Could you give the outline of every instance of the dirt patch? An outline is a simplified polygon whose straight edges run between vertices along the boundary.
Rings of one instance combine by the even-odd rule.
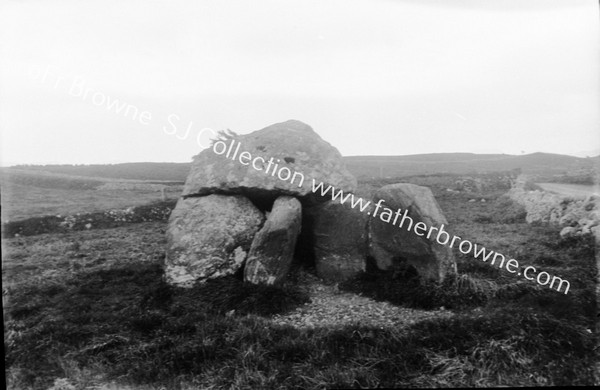
[[[349,325],[371,326],[382,328],[392,327],[397,328],[404,328],[424,320],[435,318],[449,318],[454,316],[453,312],[441,308],[436,310],[419,310],[396,306],[387,302],[374,300],[356,293],[341,291],[337,285],[327,284],[317,277],[305,271],[298,271],[296,283],[308,294],[310,301],[288,313],[273,316],[272,321],[279,325],[289,325],[298,328],[333,327],[343,327]]]

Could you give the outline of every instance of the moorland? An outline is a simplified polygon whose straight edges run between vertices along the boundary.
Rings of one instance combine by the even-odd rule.
[[[358,195],[368,197],[380,186],[403,181],[430,187],[455,234],[544,270],[570,280],[571,288],[567,295],[539,286],[455,251],[459,274],[440,285],[422,282],[410,269],[385,274],[372,269],[351,280],[334,287],[316,279],[310,265],[298,260],[287,283],[280,287],[246,286],[236,274],[185,290],[170,287],[161,279],[168,211],[173,207],[190,165],[166,165],[164,170],[155,165],[133,164],[126,166],[25,166],[2,169],[3,250],[3,289],[6,375],[9,389],[124,389],[392,387],[594,385],[594,365],[597,360],[596,307],[596,270],[594,239],[589,235],[560,239],[558,227],[526,224],[524,210],[505,196],[515,169],[543,182],[589,184],[597,158],[589,159],[539,154],[526,156],[516,163],[497,157],[482,157],[487,163],[465,155],[393,158],[346,158],[349,168],[359,179]],[[339,320],[315,326],[305,326],[326,292],[330,303],[338,299]],[[355,297],[368,304],[361,306],[368,314],[355,322],[350,314]],[[403,318],[382,325],[391,307]],[[473,181],[484,183],[478,188],[464,184]]]

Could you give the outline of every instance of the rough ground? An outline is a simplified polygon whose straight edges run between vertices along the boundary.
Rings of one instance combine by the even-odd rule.
[[[304,271],[298,271],[296,282],[308,293],[311,301],[286,314],[273,316],[272,321],[279,325],[289,325],[299,328],[324,327],[342,327],[348,325],[372,326],[382,328],[389,327],[404,328],[415,323],[432,318],[445,318],[452,317],[454,313],[443,308],[436,310],[419,310],[400,307],[384,302],[380,302],[354,293],[341,291],[334,285],[327,284],[315,276]]]

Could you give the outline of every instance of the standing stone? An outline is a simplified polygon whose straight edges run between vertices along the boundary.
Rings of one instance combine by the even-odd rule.
[[[295,198],[288,196],[281,196],[275,200],[270,213],[263,227],[256,235],[252,243],[244,271],[244,280],[256,284],[264,284],[268,285],[281,284],[289,271],[293,259],[295,246],[301,227],[302,210],[300,202]]]
[[[276,199],[265,224],[256,235],[252,243],[244,271],[244,280],[256,284],[281,284],[289,271],[294,257],[294,250],[300,229],[302,225],[302,207],[298,199],[287,196],[282,196]]]
[[[326,280],[338,282],[346,280],[366,270],[366,260],[368,252],[367,231],[367,223],[370,216],[366,213],[372,208],[368,208],[361,212],[359,207],[353,208],[348,204],[341,204],[337,201],[330,201],[310,208],[311,223],[313,230],[312,239],[314,250],[316,271],[318,276]]]
[[[395,224],[381,220],[382,208],[378,210],[378,215],[369,219],[369,254],[374,258],[379,269],[387,270],[404,261],[413,266],[422,278],[435,281],[442,281],[448,273],[456,273],[456,266],[451,247],[436,242],[436,229],[428,240],[426,236],[431,226],[438,228],[443,224],[446,231],[447,221],[429,188],[406,183],[400,183],[382,187],[374,195],[374,203],[383,198],[383,206],[395,211],[400,208],[403,214],[407,209],[407,216],[412,219],[412,228],[408,232],[409,218],[405,219],[403,226],[399,227],[402,217],[398,218]],[[428,229],[423,236],[417,235],[413,230],[418,222],[423,222]]]
[[[209,195],[209,196],[180,199],[170,216],[167,234],[167,247],[165,263],[165,275],[168,283],[182,287],[191,287],[195,282],[232,274],[241,268],[246,257],[254,236],[264,222],[264,216],[248,199],[242,196]]]
[[[245,135],[237,135],[212,148],[205,149],[195,157],[183,190],[183,196],[202,195],[213,193],[242,194],[252,198],[270,198],[272,202],[277,196],[286,195],[301,197],[312,195],[313,180],[325,183],[325,188],[330,185],[344,191],[354,191],[357,184],[355,177],[347,170],[338,150],[319,136],[311,127],[299,121],[291,120],[273,125]]]

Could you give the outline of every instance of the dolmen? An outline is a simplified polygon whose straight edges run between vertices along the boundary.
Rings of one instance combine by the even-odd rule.
[[[355,195],[357,180],[347,169],[338,150],[319,136],[311,127],[299,121],[291,120],[243,135],[222,132],[212,145],[195,156],[181,196],[169,218],[164,273],[168,284],[181,287],[189,287],[213,278],[237,274],[250,284],[279,285],[284,282],[294,260],[314,265],[318,276],[332,282],[344,281],[366,270],[368,260],[381,270],[388,270],[403,262],[413,266],[424,279],[440,281],[457,269],[451,250],[426,237],[419,236],[386,222],[381,209],[376,217],[373,212],[383,204],[389,209],[405,208],[414,224],[422,222],[430,226],[448,225],[429,188],[403,183],[382,187],[375,195],[375,200],[361,199]]]

